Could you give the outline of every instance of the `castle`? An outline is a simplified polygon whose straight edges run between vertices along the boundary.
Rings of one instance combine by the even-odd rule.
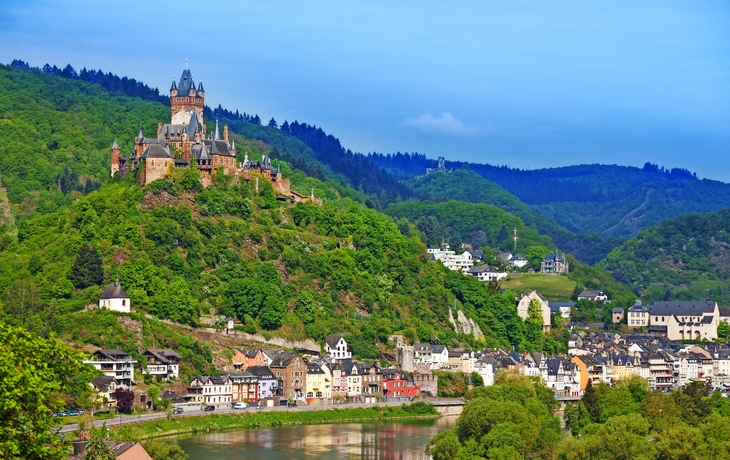
[[[212,182],[211,172],[221,170],[224,174],[247,180],[253,179],[252,173],[257,173],[255,180],[258,186],[258,175],[271,183],[275,193],[295,201],[311,201],[321,205],[321,200],[314,197],[313,193],[309,196],[303,195],[291,190],[290,180],[283,177],[279,168],[273,170],[269,156],[264,156],[261,161],[250,161],[246,153],[243,163],[238,163],[235,142],[229,142],[227,125],[223,127],[222,136],[217,119],[213,133],[207,134],[203,116],[205,93],[202,82],[198,82],[197,89],[191,72],[186,65],[178,82],[173,81],[170,90],[171,112],[171,122],[167,124],[159,123],[155,138],[145,137],[141,124],[134,142],[134,147],[129,157],[123,156],[115,138],[111,150],[111,176],[133,174],[141,184],[146,185],[156,180],[167,177],[173,168],[197,168],[201,174],[201,183],[207,188]]]

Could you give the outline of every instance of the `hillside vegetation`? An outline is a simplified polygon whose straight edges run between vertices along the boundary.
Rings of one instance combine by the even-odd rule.
[[[563,227],[575,233],[596,233],[606,237],[628,238],[640,231],[673,217],[692,212],[716,211],[730,206],[730,184],[700,178],[683,168],[665,169],[647,161],[643,168],[596,164],[525,170],[503,166],[446,160],[446,167],[457,170],[466,164],[478,175],[499,185],[548,219],[554,220]],[[398,177],[405,179],[424,174],[427,168],[436,168],[437,161],[416,153],[398,155],[369,154],[367,158]],[[545,232],[557,240],[556,235],[541,228]]]
[[[619,280],[644,293],[647,300],[694,300],[703,298],[707,295],[723,304],[730,304],[730,208],[712,213],[689,214],[669,220],[641,232],[610,253],[601,265]]]
[[[555,244],[562,250],[570,253],[583,262],[593,264],[600,260],[622,241],[615,238],[607,238],[594,234],[586,234],[578,235],[562,227],[553,220],[538,213],[514,195],[495,183],[476,174],[468,165],[449,173],[433,173],[408,182],[422,199],[435,201],[458,200],[471,203],[484,203],[499,207],[521,218],[526,226],[533,227],[541,233],[550,236]]]

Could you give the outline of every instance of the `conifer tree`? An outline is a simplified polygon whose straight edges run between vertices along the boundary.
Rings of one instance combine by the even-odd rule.
[[[599,396],[595,388],[593,387],[591,379],[589,379],[581,401],[584,405],[589,414],[590,418],[593,423],[599,423],[600,421],[601,410],[600,405]]]
[[[81,289],[94,285],[98,285],[102,282],[104,274],[101,257],[96,248],[85,242],[81,247],[68,278],[76,288]]]

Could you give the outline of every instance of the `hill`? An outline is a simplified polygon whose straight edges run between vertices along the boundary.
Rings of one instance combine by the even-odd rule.
[[[730,184],[699,178],[694,174],[682,168],[667,169],[648,162],[641,168],[612,165],[582,165],[530,170],[455,161],[445,161],[446,168],[457,169],[467,165],[480,176],[499,185],[548,219],[553,219],[568,230],[577,233],[596,233],[606,237],[626,238],[663,220],[691,212],[716,211],[730,206]],[[436,168],[437,162],[420,154],[397,154],[393,155],[371,154],[367,158],[400,178],[411,178],[425,173],[426,168]]]
[[[600,265],[637,292],[641,292],[646,300],[695,300],[704,298],[709,294],[714,299],[725,305],[730,303],[730,225],[730,208],[718,212],[689,214],[671,219],[641,232],[611,252]]]
[[[244,330],[293,339],[311,338],[321,342],[327,333],[347,334],[357,357],[373,359],[387,353],[389,335],[399,332],[412,341],[474,344],[474,338],[456,335],[448,322],[448,306],[456,305],[476,320],[486,335],[483,344],[532,350],[542,345],[528,342],[511,293],[489,293],[483,283],[427,261],[419,230],[408,224],[397,226],[391,218],[364,206],[371,196],[347,186],[298,139],[275,128],[250,125],[270,135],[275,145],[231,133],[241,153],[256,159],[275,150],[305,162],[301,170],[285,160],[273,160],[297,190],[311,190],[324,199],[324,205],[292,204],[278,200],[266,180],[257,188],[252,181],[218,175],[210,188],[202,189],[193,169],[178,170],[168,178],[141,188],[132,177],[108,179],[109,147],[116,136],[123,151],[128,151],[139,124],[154,133],[157,122],[169,119],[169,109],[160,103],[109,92],[95,84],[48,74],[20,71],[4,67],[0,69],[0,84],[5,89],[0,106],[4,129],[0,168],[16,218],[17,233],[6,226],[0,240],[0,290],[3,294],[2,321],[21,325],[43,336],[54,332],[70,341],[126,348],[152,342],[206,357],[206,353],[172,332],[142,324],[140,337],[119,326],[116,317],[85,309],[96,302],[104,285],[118,278],[129,294],[140,318],[159,318],[198,327],[202,315],[218,314],[236,317]],[[79,189],[84,180],[94,180],[95,187]],[[305,174],[310,167],[321,173],[321,179]],[[205,358],[195,369],[205,369],[209,361]]]
[[[459,200],[472,203],[484,203],[499,207],[519,217],[529,227],[533,227],[539,232],[550,236],[553,241],[560,249],[571,253],[580,260],[586,263],[594,263],[606,256],[621,240],[601,237],[593,234],[578,235],[562,227],[553,220],[541,215],[514,195],[507,191],[497,184],[483,178],[470,169],[469,165],[448,173],[434,173],[412,180],[408,182],[416,193],[426,199],[442,201],[451,200]]]

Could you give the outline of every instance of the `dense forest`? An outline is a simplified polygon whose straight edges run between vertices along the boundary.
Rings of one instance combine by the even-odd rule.
[[[27,72],[2,66],[0,110],[2,134],[0,169],[16,224],[4,226],[0,241],[0,291],[3,297],[2,319],[45,337],[54,333],[68,341],[120,348],[135,353],[143,344],[174,347],[190,362],[184,374],[211,370],[211,350],[157,321],[161,319],[197,326],[200,316],[209,312],[236,317],[244,330],[295,339],[310,338],[320,341],[330,332],[347,334],[357,357],[375,359],[388,353],[388,335],[399,332],[412,341],[512,347],[521,350],[558,350],[565,346],[539,334],[528,335],[514,308],[514,296],[427,261],[424,247],[425,233],[405,217],[397,220],[368,208],[382,208],[380,197],[342,185],[350,180],[317,159],[317,153],[294,136],[272,127],[242,121],[240,127],[265,136],[242,136],[232,131],[241,156],[271,154],[295,190],[313,191],[326,202],[322,207],[304,204],[290,205],[276,199],[266,180],[257,192],[245,181],[232,183],[229,177],[217,174],[214,186],[202,190],[193,169],[142,188],[131,179],[108,179],[109,147],[116,136],[124,152],[128,150],[140,124],[146,132],[154,132],[157,121],[169,118],[169,109],[161,104],[110,92],[96,84],[43,72]],[[121,326],[116,314],[85,308],[95,303],[104,285],[118,278],[125,286],[137,311],[132,320],[140,322],[141,337]],[[479,344],[470,336],[457,336],[447,321],[449,307],[460,308],[477,321],[486,336]],[[525,236],[549,241],[505,212],[493,209],[494,217],[524,229]]]
[[[682,168],[665,168],[649,162],[641,168],[612,165],[583,165],[531,170],[446,160],[447,169],[457,170],[465,165],[482,177],[499,185],[548,219],[553,219],[565,228],[577,233],[594,232],[606,237],[628,237],[663,220],[691,212],[715,211],[730,206],[730,185],[716,181],[697,178],[696,174]],[[427,168],[435,168],[438,162],[417,153],[399,153],[386,155],[374,153],[366,156],[374,163],[402,179],[423,175]]]
[[[450,460],[483,458],[496,459],[606,459],[724,459],[730,450],[730,402],[719,392],[711,393],[703,382],[694,382],[669,394],[650,391],[647,382],[639,377],[620,380],[613,389],[603,382],[594,388],[589,382],[581,401],[567,404],[564,417],[565,425],[572,435],[566,438],[562,434],[560,421],[554,414],[559,405],[551,390],[526,377],[504,372],[497,375],[494,386],[474,388],[464,396],[465,407],[454,428],[441,432],[430,440],[427,451],[434,460]]]
[[[637,292],[642,292],[647,300],[695,300],[709,295],[722,304],[730,304],[730,208],[712,213],[687,214],[664,222],[641,232],[611,252],[601,265],[618,279],[630,286]]]
[[[595,263],[599,261],[623,240],[615,238],[608,238],[589,233],[578,235],[562,227],[553,220],[543,216],[499,185],[478,175],[468,165],[449,173],[433,173],[407,182],[423,200],[443,201],[456,200],[472,203],[484,203],[499,207],[521,218],[527,226],[533,227],[539,232],[550,236],[555,244],[562,250],[571,253],[580,260],[586,263]]]

